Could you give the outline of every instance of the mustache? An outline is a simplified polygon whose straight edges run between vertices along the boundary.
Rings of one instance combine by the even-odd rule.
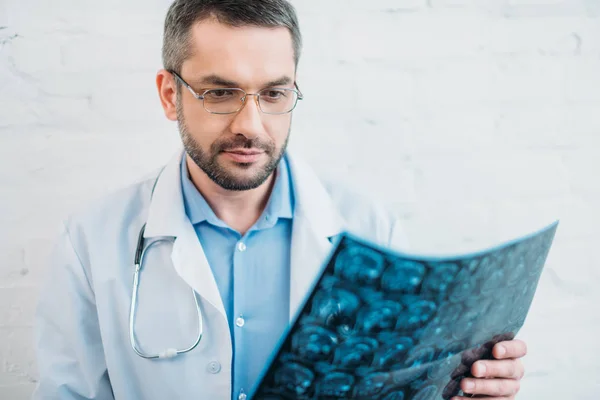
[[[213,148],[214,152],[219,152],[242,148],[249,149],[257,149],[262,150],[268,153],[274,151],[274,144],[267,142],[265,142],[257,138],[249,139],[244,136],[239,135],[231,139],[221,141],[214,143]]]

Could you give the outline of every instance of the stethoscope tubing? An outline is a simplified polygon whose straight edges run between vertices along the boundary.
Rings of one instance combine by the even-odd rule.
[[[140,347],[137,341],[134,324],[136,319],[138,298],[138,292],[141,272],[146,253],[150,248],[158,243],[167,242],[174,243],[175,237],[165,237],[154,240],[145,247],[145,240],[144,235],[146,224],[144,224],[140,230],[137,243],[134,260],[134,272],[132,288],[132,295],[130,307],[129,324],[129,334],[131,346],[136,354],[141,357],[147,359],[157,359],[172,358],[192,350],[197,347],[201,340],[203,335],[203,318],[197,294],[193,288],[191,290],[193,295],[198,317],[198,332],[196,340],[188,347],[183,349],[167,348],[163,352],[155,354],[146,354]],[[160,172],[151,191],[151,199],[160,174]]]

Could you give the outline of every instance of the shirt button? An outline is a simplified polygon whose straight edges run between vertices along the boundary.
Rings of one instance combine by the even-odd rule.
[[[212,361],[208,364],[207,368],[208,372],[212,374],[216,374],[220,372],[221,368],[221,366],[219,362],[216,361]]]
[[[245,393],[240,393],[238,397],[238,400],[246,400],[247,396]]]
[[[239,327],[243,327],[245,323],[245,321],[243,317],[241,316],[236,319],[235,324]]]
[[[246,246],[244,242],[239,242],[237,247],[240,252],[242,252],[246,250]]]

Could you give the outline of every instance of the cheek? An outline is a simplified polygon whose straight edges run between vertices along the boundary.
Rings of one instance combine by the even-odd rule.
[[[230,121],[225,117],[209,114],[200,109],[190,108],[190,112],[185,113],[185,120],[187,129],[191,136],[199,143],[206,145],[210,145],[226,131]]]
[[[275,143],[279,146],[283,145],[288,135],[290,129],[291,119],[289,116],[282,116],[279,118],[273,119],[272,121],[268,121],[265,126],[269,135]]]

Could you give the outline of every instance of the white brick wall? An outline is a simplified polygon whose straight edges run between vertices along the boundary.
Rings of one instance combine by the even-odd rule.
[[[522,337],[528,341],[527,374],[519,399],[563,399],[596,400],[600,391],[600,328],[599,293],[600,185],[600,0],[296,0],[306,44],[298,80],[307,97],[297,110],[291,146],[305,154],[318,167],[388,199],[404,217],[415,250],[449,252],[473,249],[507,239],[558,218],[562,221]],[[0,399],[27,399],[35,383],[36,371],[32,342],[32,318],[38,287],[59,219],[80,203],[126,183],[168,159],[178,140],[175,125],[163,119],[154,85],[154,74],[160,66],[161,26],[169,1],[0,0],[0,303]],[[388,88],[370,91],[383,105],[368,100],[369,86]]]

